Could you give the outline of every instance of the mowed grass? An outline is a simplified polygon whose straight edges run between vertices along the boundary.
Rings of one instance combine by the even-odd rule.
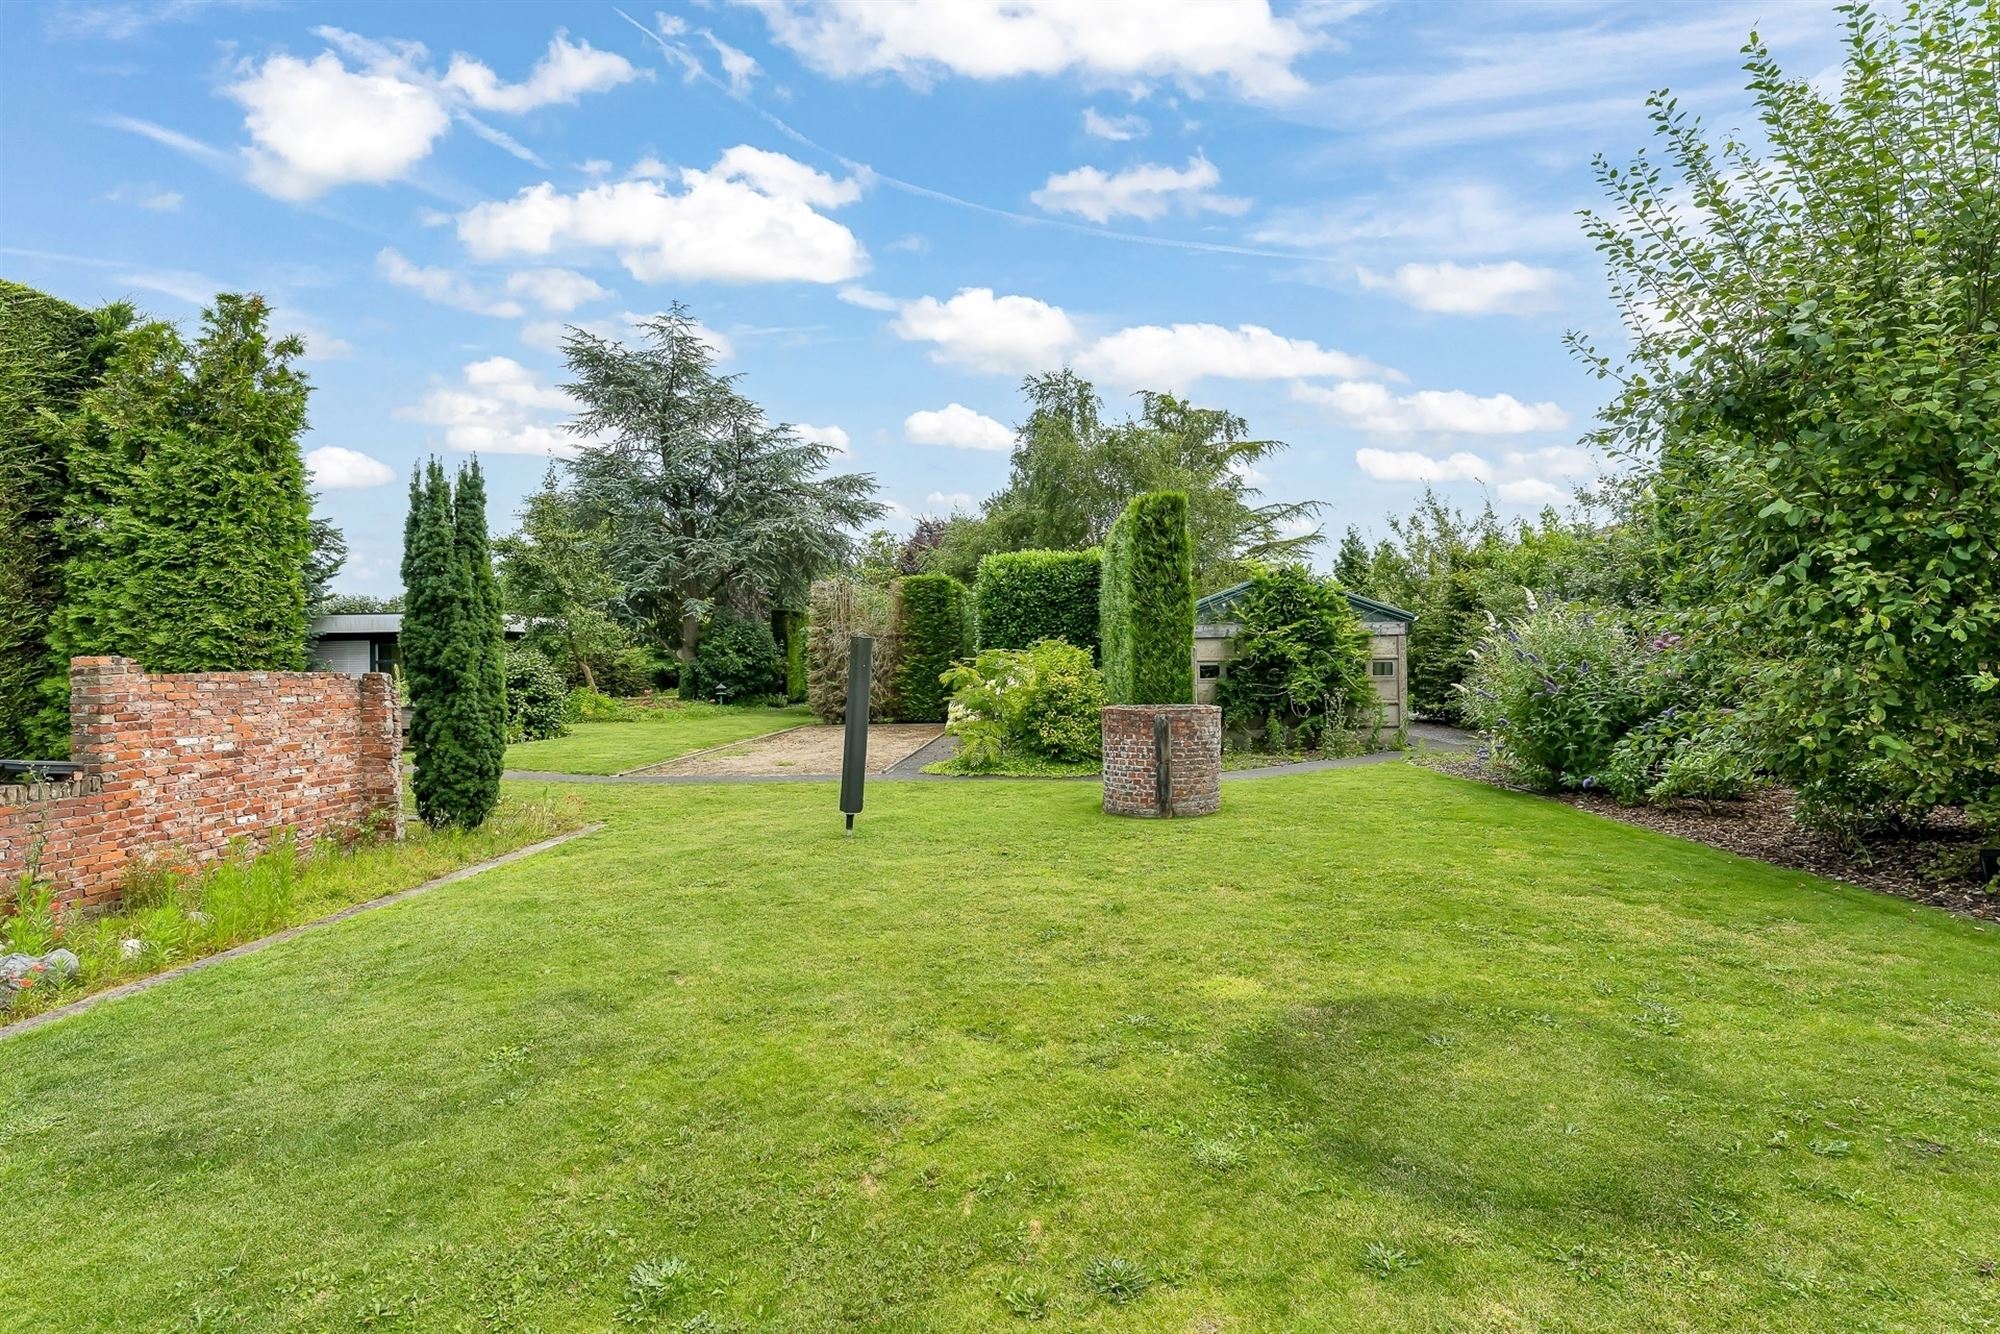
[[[583,722],[573,724],[569,736],[540,741],[517,743],[507,748],[505,763],[508,769],[596,775],[613,774],[658,763],[698,750],[739,741],[816,721],[807,707],[724,706],[694,702],[679,707],[650,710],[629,721]]]
[[[1228,784],[1219,817],[1164,823],[1109,820],[1089,783],[875,784],[855,838],[841,838],[832,784],[578,788],[606,832],[0,1044],[0,1195],[15,1202],[0,1307],[20,1328],[859,1329],[1351,1330],[1968,1329],[2000,1321],[2000,934],[1976,924],[1411,767],[1388,765]]]

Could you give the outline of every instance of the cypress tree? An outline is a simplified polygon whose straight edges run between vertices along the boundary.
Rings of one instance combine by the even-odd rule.
[[[465,571],[469,597],[466,615],[468,639],[475,658],[481,729],[467,744],[474,761],[475,800],[482,820],[497,802],[506,741],[507,721],[503,616],[499,591],[493,572],[482,470],[476,458],[459,470],[453,507],[455,554]]]
[[[415,756],[414,790],[420,819],[433,826],[476,827],[492,809],[495,785],[484,778],[483,740],[490,726],[487,681],[475,617],[476,597],[468,564],[460,557],[451,485],[440,462],[433,457],[412,485],[412,512],[407,524],[403,566],[405,601],[402,643],[405,675],[413,711],[411,741]]]

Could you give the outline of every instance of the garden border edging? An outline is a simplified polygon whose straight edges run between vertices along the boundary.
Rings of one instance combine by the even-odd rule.
[[[549,850],[573,840],[600,832],[608,826],[603,822],[596,822],[510,851],[407,888],[342,908],[332,913],[146,977],[135,979],[8,1025],[0,1025],[0,1042],[107,1003],[138,993],[186,975],[237,958],[248,956],[303,934],[415,896]]]

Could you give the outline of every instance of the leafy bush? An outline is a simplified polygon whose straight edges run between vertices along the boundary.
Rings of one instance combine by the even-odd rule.
[[[1233,614],[1242,626],[1216,692],[1228,727],[1248,733],[1266,748],[1279,751],[1337,743],[1349,730],[1371,729],[1379,722],[1380,706],[1369,674],[1370,636],[1339,587],[1297,565],[1254,570],[1249,587],[1235,603]]]
[[[539,740],[562,736],[568,732],[568,689],[561,674],[547,658],[536,650],[518,645],[509,645],[505,653],[509,741]]]
[[[1599,777],[1604,787],[1622,802],[1663,804],[1679,801],[1713,802],[1741,797],[1755,777],[1754,755],[1733,715],[1714,708],[1684,708],[1671,704],[1660,713],[1628,731],[1614,747]]]
[[[945,718],[949,692],[940,679],[956,662],[973,652],[973,631],[969,596],[964,586],[947,574],[922,574],[899,579],[893,590],[892,634],[900,650],[895,680],[895,716],[902,721],[940,721]]]
[[[1162,491],[1135,497],[1113,525],[1105,545],[1100,592],[1100,647],[1109,701],[1120,704],[1188,704],[1194,700],[1193,632],[1194,616],[1193,559],[1186,494]]]
[[[1080,762],[1098,758],[1101,746],[1100,712],[1106,702],[1103,681],[1085,649],[1050,638],[1026,650],[989,649],[945,672],[945,684],[952,690],[950,731],[960,738],[960,767],[976,772],[996,768],[1011,754],[1062,762]]]
[[[810,588],[807,618],[807,700],[814,714],[825,722],[841,722],[845,717],[850,637],[865,633],[875,640],[872,659],[870,705],[871,721],[888,718],[896,664],[895,644],[888,634],[888,598],[880,589],[841,578],[817,581]]]
[[[804,702],[807,696],[807,630],[805,613],[800,611],[781,611],[774,618],[774,633],[779,639],[784,653],[786,673],[786,703],[791,704]]]
[[[702,633],[693,661],[682,674],[680,692],[682,699],[735,703],[763,702],[781,699],[785,688],[784,662],[767,621],[719,614]]]
[[[1498,760],[1525,782],[1543,789],[1578,788],[1595,782],[1621,738],[1647,715],[1646,651],[1622,620],[1607,613],[1559,606],[1533,612],[1510,625],[1498,626],[1478,645],[1461,691],[1465,715],[1472,724],[1492,734]]]
[[[1084,551],[1020,551],[988,555],[980,561],[975,588],[980,648],[1025,649],[1043,639],[1059,639],[1096,653],[1100,638],[1099,590],[1103,559],[1101,548]]]

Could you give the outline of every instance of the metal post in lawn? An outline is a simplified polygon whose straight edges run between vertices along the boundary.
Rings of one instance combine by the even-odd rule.
[[[848,837],[853,834],[855,815],[862,811],[871,695],[873,637],[853,634],[850,639],[849,670],[845,709],[845,728],[839,809],[845,814],[845,832]]]

